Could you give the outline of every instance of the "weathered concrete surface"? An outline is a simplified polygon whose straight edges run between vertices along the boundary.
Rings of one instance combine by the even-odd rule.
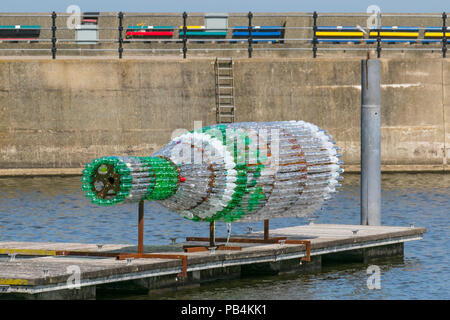
[[[301,119],[314,123],[330,132],[335,138],[339,147],[343,149],[343,160],[348,165],[358,164],[360,160],[360,59],[327,59],[256,59],[235,61],[235,83],[244,84],[235,88],[236,118],[240,121],[263,121]],[[440,59],[430,60],[425,63],[419,59],[382,59],[382,164],[387,165],[438,165],[442,168],[444,162],[444,126],[448,126],[448,119],[443,120],[443,88],[449,80],[443,77],[444,60]]]
[[[44,168],[43,174],[57,175],[78,173],[85,163],[96,157],[110,155],[149,155],[168,142],[173,131],[178,128],[192,129],[196,120],[207,126],[215,122],[215,89],[214,58],[180,59],[176,58],[128,59],[102,59],[94,58],[50,60],[49,59],[0,59],[0,175],[35,175],[41,171],[29,171]],[[357,172],[360,158],[360,58],[346,59],[254,58],[234,60],[236,121],[264,121],[300,119],[314,123],[331,132],[343,152],[343,161]],[[382,168],[386,171],[438,171],[450,169],[447,159],[450,151],[450,61],[443,59],[382,59]]]
[[[47,61],[43,60],[29,61],[0,61],[0,168],[61,167],[82,167],[87,160],[100,156],[119,154],[138,155],[149,155],[170,140],[173,129],[180,128],[192,129],[194,120],[202,121],[206,125],[215,121],[215,96],[213,59],[206,60],[185,61],[179,60],[169,61],[159,60],[151,61],[82,60]]]
[[[448,167],[450,167],[450,61],[444,59],[443,64],[443,70],[442,74],[443,84],[443,111],[444,133],[444,143],[445,151],[444,164]]]
[[[0,177],[24,177],[47,176],[65,176],[63,177],[72,176],[81,176],[83,168],[26,168],[26,169],[23,168],[19,169],[0,169]]]

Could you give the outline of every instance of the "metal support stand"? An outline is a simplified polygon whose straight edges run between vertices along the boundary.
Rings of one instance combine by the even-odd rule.
[[[138,254],[143,254],[144,252],[144,243],[143,245],[144,239],[143,241],[144,235],[144,200],[141,200],[139,203],[138,214]]]
[[[178,275],[186,279],[187,275],[187,256],[182,254],[162,254],[154,253],[148,254],[144,253],[144,200],[139,201],[138,214],[138,253],[120,253],[102,252],[80,251],[56,251],[56,256],[82,256],[105,257],[114,257],[118,260],[124,260],[128,258],[141,259],[141,258],[148,259],[156,258],[159,259],[178,259],[182,261],[182,273]]]
[[[189,241],[198,241],[202,242],[209,241],[209,246],[190,245],[186,245],[183,247],[185,252],[194,252],[207,251],[213,248],[216,250],[242,250],[242,248],[240,247],[224,245],[221,244],[219,245],[216,244],[215,231],[215,221],[211,221],[210,224],[210,233],[209,238],[199,237],[190,237],[186,238],[188,242]],[[219,242],[224,242],[222,238],[218,238]],[[191,239],[202,239],[200,240],[189,240]],[[226,238],[225,241],[226,243]]]
[[[268,240],[269,238],[269,219],[265,219],[264,222],[264,240]]]
[[[214,220],[210,222],[210,247],[215,247],[215,222]]]
[[[306,257],[301,258],[301,261],[305,261],[309,262],[310,260],[311,242],[307,240],[301,240],[287,239],[287,237],[276,237],[270,238],[269,233],[269,221],[267,218],[264,222],[264,235],[263,239],[257,238],[236,238],[230,237],[227,242],[242,243],[265,244],[300,244],[305,245]],[[222,242],[226,242],[228,238],[217,238],[211,239],[211,232],[209,238],[201,237],[187,237],[186,241],[204,242],[208,242],[212,243],[212,241]],[[208,251],[208,247],[204,246],[192,245],[185,245],[184,248],[185,252],[191,252]],[[222,245],[219,245],[215,248],[218,250],[242,250],[242,247],[234,247]]]

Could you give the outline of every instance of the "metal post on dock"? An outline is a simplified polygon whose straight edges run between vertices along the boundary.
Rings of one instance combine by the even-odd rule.
[[[361,155],[361,225],[381,225],[381,164],[381,105],[380,82],[380,60],[376,59],[369,59],[361,61]]]
[[[265,219],[264,222],[264,240],[269,240],[269,219]]]
[[[210,247],[214,247],[216,246],[215,243],[215,222],[213,219],[210,223]]]
[[[139,202],[138,212],[139,210],[138,219],[138,255],[142,255],[144,252],[144,226],[144,199]]]

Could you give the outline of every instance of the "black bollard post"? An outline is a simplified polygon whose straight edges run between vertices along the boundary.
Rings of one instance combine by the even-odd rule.
[[[187,16],[188,16],[186,12],[183,12],[183,58],[186,59],[187,51]]]
[[[119,33],[118,36],[119,46],[118,50],[119,54],[119,59],[122,59],[123,51],[123,39],[122,35],[123,27],[123,12],[119,12],[118,17],[119,21],[118,32]]]
[[[57,52],[56,45],[56,19],[57,15],[55,11],[53,11],[52,14],[52,50],[51,48],[52,54],[52,59],[55,59],[56,57],[56,50]]]
[[[442,25],[443,23],[442,30],[443,34],[442,43],[442,53],[444,59],[446,57],[447,49],[447,40],[446,33],[447,29],[446,24],[447,15],[446,12],[443,12],[442,17]]]
[[[252,23],[253,13],[250,11],[248,14],[248,58],[252,58],[252,50],[253,52],[252,43]]]
[[[316,11],[314,11],[313,16],[313,58],[316,58],[317,56],[317,38],[316,34],[317,30],[317,21],[318,15]]]

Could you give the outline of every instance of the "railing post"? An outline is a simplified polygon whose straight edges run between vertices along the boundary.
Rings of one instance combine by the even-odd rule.
[[[183,12],[183,48],[183,58],[186,59],[187,51],[187,18],[188,14],[185,12]]]
[[[123,51],[123,38],[122,34],[123,28],[123,12],[119,12],[118,15],[119,22],[118,31],[118,38],[119,46],[118,50],[119,54],[119,59],[122,59]]]
[[[252,43],[252,23],[253,13],[250,11],[248,14],[248,51],[248,58],[252,58],[252,50],[253,52]]]
[[[380,29],[377,29],[377,58],[380,58],[381,54],[381,50],[382,50],[381,46],[381,42]]]
[[[314,11],[313,14],[313,58],[316,58],[317,54],[317,38],[316,34],[317,30],[317,21],[318,15],[316,11]]]
[[[447,40],[446,33],[447,29],[446,24],[447,15],[446,12],[443,12],[442,17],[442,23],[443,25],[442,30],[443,34],[442,43],[442,53],[444,59],[446,57],[447,49]]]
[[[56,19],[57,15],[55,11],[53,11],[51,16],[52,18],[52,50],[51,48],[52,54],[52,59],[55,59],[56,57],[56,50],[57,52],[56,43]]]

